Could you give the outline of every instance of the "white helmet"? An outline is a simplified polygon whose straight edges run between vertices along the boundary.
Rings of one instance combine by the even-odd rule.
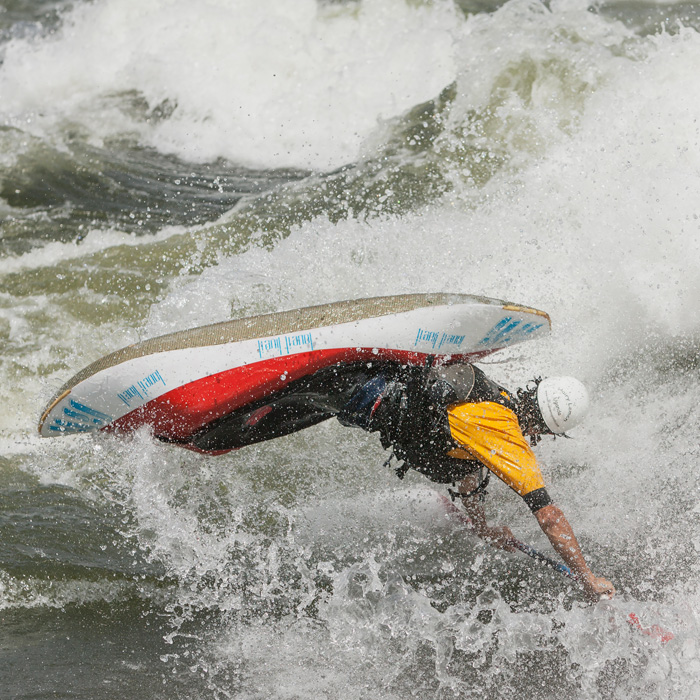
[[[587,390],[580,381],[572,377],[550,377],[541,381],[537,388],[537,402],[542,416],[547,427],[555,434],[561,434],[581,422],[587,412],[589,404],[589,398]]]

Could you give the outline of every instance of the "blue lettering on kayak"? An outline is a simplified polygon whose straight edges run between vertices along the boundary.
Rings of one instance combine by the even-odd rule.
[[[159,371],[157,370],[146,377],[138,382],[139,387],[143,393],[147,396],[151,393],[154,386],[161,385],[165,388],[166,384]]]
[[[62,413],[64,417],[60,418],[54,418],[53,422],[49,426],[49,430],[53,432],[72,433],[79,433],[101,428],[108,424],[112,421],[112,417],[75,400],[71,399],[68,406],[64,406]]]
[[[118,398],[130,408],[132,406],[132,402],[136,401],[138,403],[137,399],[143,401],[145,397],[141,394],[139,390],[136,386],[132,384],[132,385],[121,392],[117,393]]]
[[[71,407],[92,418],[92,421],[97,424],[107,424],[113,420],[111,416],[91,408],[72,399],[69,402]]]
[[[430,331],[420,328],[417,330],[416,340],[414,341],[414,345],[423,344],[430,344],[434,349],[439,337],[439,331]]]
[[[531,334],[546,324],[542,323],[539,324],[527,322],[509,317],[505,317],[492,327],[478,345],[502,346],[525,340]]]
[[[139,380],[122,391],[117,393],[117,397],[128,407],[131,408],[133,404],[139,404],[148,399],[155,394],[162,393],[155,390],[161,387],[166,387],[166,383],[159,370],[156,370]]]
[[[460,335],[442,331],[433,331],[419,328],[413,345],[416,346],[420,343],[425,343],[430,344],[433,349],[441,349],[444,347],[453,350],[459,348],[465,340],[465,335]]]
[[[459,335],[453,334],[443,333],[438,347],[441,348],[444,346],[448,346],[459,347],[463,342],[465,338],[465,335]]]
[[[93,429],[93,427],[79,423],[77,423],[55,419],[53,423],[48,429],[55,432],[72,433],[88,432]]]
[[[257,351],[260,358],[265,359],[314,350],[314,346],[312,333],[308,332],[300,333],[274,337],[257,341]]]

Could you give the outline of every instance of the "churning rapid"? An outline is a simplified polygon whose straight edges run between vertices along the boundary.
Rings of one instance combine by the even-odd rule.
[[[697,5],[627,1],[537,0],[200,0],[0,1],[0,464],[0,687],[7,698],[357,699],[450,698],[692,698],[699,683],[700,411],[700,12]],[[435,487],[415,473],[396,479],[376,438],[330,423],[214,459],[157,443],[144,431],[127,441],[104,435],[42,440],[35,431],[41,410],[60,385],[99,356],[146,337],[231,318],[351,298],[430,291],[482,294],[544,309],[552,316],[553,334],[490,359],[488,374],[513,389],[535,375],[574,374],[587,384],[594,400],[592,416],[569,440],[544,440],[537,449],[550,493],[567,514],[595,571],[615,582],[617,598],[588,606],[576,585],[520,554],[497,553],[443,515]],[[552,552],[520,498],[493,480],[486,506],[490,518],[547,553]],[[675,638],[664,646],[626,624],[628,613],[673,631]]]

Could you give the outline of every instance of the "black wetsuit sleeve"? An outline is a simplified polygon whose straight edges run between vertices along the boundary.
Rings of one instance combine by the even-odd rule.
[[[546,488],[539,488],[524,495],[523,499],[533,513],[535,513],[542,508],[552,504],[552,501],[547,492]]]

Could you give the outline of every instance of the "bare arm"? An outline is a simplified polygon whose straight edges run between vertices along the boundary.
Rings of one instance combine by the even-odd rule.
[[[534,515],[555,550],[581,582],[587,594],[595,599],[603,595],[613,595],[615,590],[612,584],[604,578],[596,577],[591,571],[584,558],[572,528],[561,509],[554,504],[550,504],[536,511]],[[515,551],[508,543],[515,539],[510,529],[504,526],[488,526],[482,502],[476,497],[463,499],[463,504],[476,534],[494,546],[509,551]],[[477,487],[478,481],[475,475],[466,478],[460,484],[458,489],[460,493],[469,493]]]
[[[561,509],[551,504],[536,511],[534,515],[555,550],[578,578],[589,596],[596,597],[603,595],[614,595],[615,591],[613,586],[608,580],[594,575],[586,563],[572,528]]]

